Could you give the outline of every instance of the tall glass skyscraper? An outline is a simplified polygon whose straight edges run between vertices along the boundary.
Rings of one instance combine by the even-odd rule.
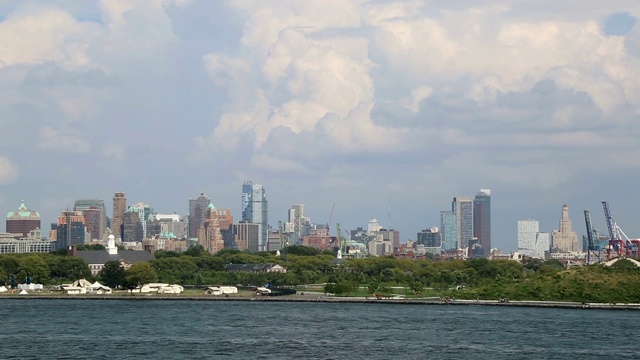
[[[490,199],[491,191],[488,189],[481,189],[479,193],[475,197],[473,203],[473,236],[477,238],[482,250],[484,256],[489,256],[491,252],[491,212]]]
[[[442,247],[443,251],[455,250],[458,248],[457,243],[457,233],[456,220],[455,215],[453,211],[441,211],[440,216],[440,225],[442,236]]]
[[[198,230],[203,226],[205,221],[206,211],[208,207],[211,202],[209,198],[202,192],[197,199],[189,199],[188,231],[188,238],[198,238]]]
[[[259,250],[263,252],[268,234],[268,210],[266,194],[263,186],[259,184],[254,184],[250,181],[246,181],[242,187],[242,221],[261,225],[259,244]]]

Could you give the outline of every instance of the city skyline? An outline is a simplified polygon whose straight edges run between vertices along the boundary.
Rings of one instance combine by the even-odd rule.
[[[556,217],[555,225],[547,224],[543,226],[537,225],[540,232],[549,235],[553,232],[560,232],[565,227],[571,231],[575,231],[580,239],[584,233],[580,227],[573,229],[571,225],[572,220],[569,216],[568,206],[565,203],[562,208],[562,216],[559,223]],[[127,204],[125,211],[125,215],[133,211],[137,215],[140,210],[138,207],[143,206],[146,211],[146,216],[153,214],[159,214],[167,217],[166,213],[173,213],[183,218],[189,214],[189,210],[183,213],[176,211],[154,211],[149,205],[142,202],[138,202],[131,204]],[[505,247],[495,246],[491,248],[498,248],[504,251],[519,251],[520,243],[520,223],[525,220],[519,219],[512,226],[512,232],[509,243]],[[292,208],[299,209],[303,209],[307,208],[307,204],[291,204],[289,209],[285,209],[284,214],[286,215],[279,214],[277,219],[268,219],[268,226],[275,230],[278,228],[278,221],[282,221],[285,226],[290,217]],[[428,228],[433,227],[437,227],[442,235],[442,249],[447,251],[445,234],[446,230],[443,227],[443,214],[449,214],[453,215],[453,211],[444,210],[439,212],[438,222],[424,227]],[[455,209],[455,200],[457,198],[465,202],[467,207],[471,207],[473,202],[480,196],[490,197],[491,193],[491,189],[481,189],[476,195],[474,201],[468,197],[454,197],[450,206]],[[204,214],[210,206],[213,210],[217,209],[213,205],[213,200],[209,199],[205,193],[201,193],[197,199],[189,199],[189,203],[194,204],[201,199],[202,204],[205,204]],[[220,215],[229,211],[226,216],[234,217],[234,213],[238,217],[238,221],[242,221],[242,205],[237,210],[233,210],[232,207],[223,207],[229,210],[220,211]],[[369,222],[375,217],[370,217],[366,220],[348,227],[342,227],[346,232],[354,230],[358,227],[362,227],[366,229],[367,222]],[[404,243],[409,240],[417,240],[416,235],[411,233],[408,234],[400,231],[400,241]],[[126,199],[126,193],[122,192],[116,192],[114,198],[114,209],[116,209],[116,203],[122,204],[122,199]],[[582,245],[577,238],[572,238],[573,248],[563,250],[571,251],[574,249],[582,250]],[[250,181],[245,181],[242,186],[242,191],[238,192],[244,196],[248,184],[253,192],[254,184]],[[100,203],[101,199],[94,199],[83,198],[74,202],[91,202]],[[323,226],[326,223],[318,219],[310,218],[312,224]],[[41,233],[45,236],[50,223],[43,220],[41,225],[46,229]],[[265,190],[262,185],[256,184],[258,192],[265,197]],[[334,219],[332,226],[332,231],[331,236],[335,236],[335,223],[340,223],[339,219]],[[60,210],[56,216],[57,222],[59,222],[60,216],[69,210]],[[599,229],[602,234],[606,231],[606,226],[602,225]],[[583,224],[583,217],[575,219],[579,224]],[[470,231],[476,232],[476,230],[472,222]],[[385,225],[381,223],[377,226],[381,228],[389,228]],[[107,213],[113,224],[112,213]],[[471,216],[475,221],[476,215],[474,211]],[[448,223],[455,224],[454,220],[449,220]],[[530,219],[530,220],[540,224],[539,221]],[[38,210],[28,210],[36,213]],[[600,209],[595,209],[597,214]],[[56,224],[55,220],[50,224]],[[600,221],[594,221],[596,225]],[[390,227],[395,230],[400,229]],[[455,231],[453,235],[458,235]],[[194,238],[198,238],[197,233]],[[21,206],[25,205],[23,201]],[[14,213],[11,210],[9,214]],[[304,214],[306,215],[306,211],[304,210]]]
[[[640,175],[640,83],[632,79],[640,78],[640,5],[636,0],[527,2],[497,1],[452,2],[355,0],[323,3],[320,9],[316,2],[159,0],[140,2],[33,0],[0,3],[0,74],[4,96],[0,96],[0,209],[15,211],[22,200],[42,215],[42,224],[55,222],[58,214],[79,199],[103,199],[109,212],[114,192],[123,191],[131,203],[145,201],[157,211],[187,213],[188,199],[205,192],[217,207],[228,208],[240,219],[239,184],[249,178],[268,190],[270,226],[286,220],[291,204],[306,203],[305,214],[319,224],[328,222],[335,202],[332,221],[351,231],[375,216],[383,226],[399,229],[403,241],[440,223],[440,211],[449,211],[453,196],[473,198],[479,189],[491,188],[491,246],[515,251],[517,220],[535,218],[544,232],[556,228],[558,207],[566,203],[572,208],[573,230],[585,234],[581,210],[590,209],[596,229],[606,229],[599,201],[609,201],[614,219],[630,237],[640,237],[640,212],[635,181]]]

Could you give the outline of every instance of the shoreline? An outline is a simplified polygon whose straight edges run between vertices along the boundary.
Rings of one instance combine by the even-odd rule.
[[[90,295],[52,296],[48,295],[26,296],[0,296],[0,301],[7,300],[78,300],[82,301],[101,300],[158,301],[250,301],[267,302],[338,303],[383,304],[410,305],[470,306],[486,306],[521,307],[552,308],[609,310],[640,310],[640,303],[626,304],[587,303],[552,301],[515,301],[501,302],[497,300],[452,300],[445,303],[439,299],[387,299],[327,297],[296,297],[295,295],[278,297],[217,297],[195,296],[139,296],[117,295],[110,296],[98,295]]]

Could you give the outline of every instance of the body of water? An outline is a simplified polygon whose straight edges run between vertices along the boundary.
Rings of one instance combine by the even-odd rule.
[[[473,306],[273,302],[251,301],[216,301],[38,300],[13,299],[0,301],[0,359],[183,359],[223,358],[254,359],[563,359],[640,359],[640,348],[634,340],[634,332],[640,319],[640,312],[593,310]]]

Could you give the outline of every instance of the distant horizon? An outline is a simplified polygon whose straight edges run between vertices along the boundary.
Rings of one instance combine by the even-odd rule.
[[[559,223],[563,203],[569,205],[574,232],[586,233],[582,210],[590,209],[595,228],[606,230],[600,202],[609,201],[614,219],[631,238],[640,237],[640,206],[637,180],[640,176],[640,66],[640,4],[637,0],[516,2],[507,0],[448,2],[385,0],[355,0],[319,2],[260,0],[151,0],[142,2],[42,0],[0,2],[0,120],[0,209],[14,210],[22,198],[49,223],[78,198],[111,199],[115,191],[124,191],[131,201],[146,201],[158,211],[186,214],[189,197],[206,192],[216,206],[228,208],[239,217],[241,206],[240,185],[248,179],[265,186],[272,226],[293,203],[304,203],[313,222],[327,223],[335,202],[332,221],[350,230],[374,216],[386,227],[398,228],[403,241],[439,223],[439,211],[448,210],[454,196],[473,197],[479,189],[491,188],[492,246],[508,251],[517,249],[517,220],[538,219],[541,230],[551,232]]]

